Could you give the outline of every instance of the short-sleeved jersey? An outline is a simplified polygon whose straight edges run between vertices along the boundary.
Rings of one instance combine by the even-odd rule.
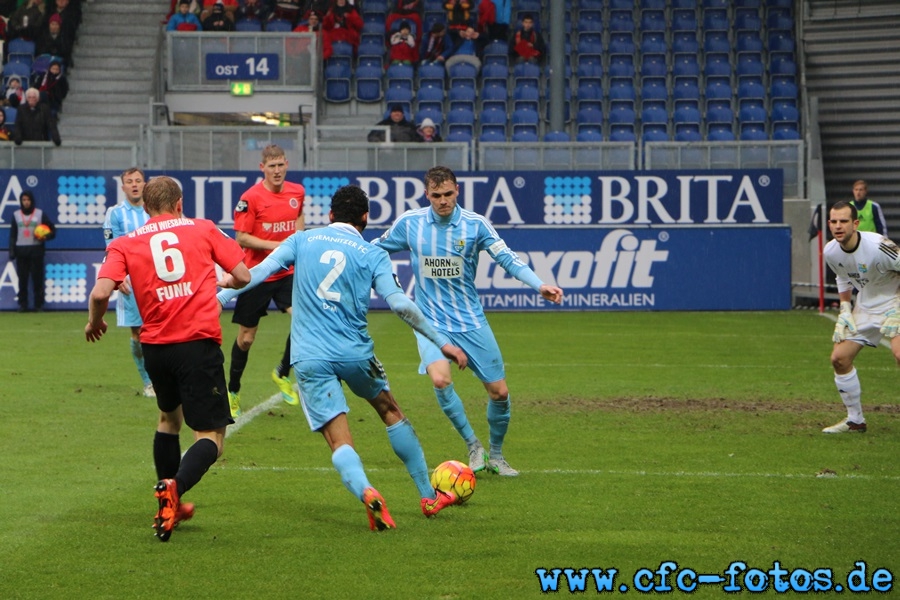
[[[144,225],[149,219],[149,214],[144,210],[143,206],[134,206],[130,202],[126,201],[108,208],[103,226],[104,241],[107,246],[115,239],[124,235]]]
[[[857,306],[872,314],[882,314],[894,307],[900,292],[900,250],[894,242],[876,233],[859,231],[860,241],[856,249],[850,253],[845,252],[836,240],[832,240],[825,246],[824,257],[827,264],[835,272],[838,291],[845,292],[857,288]]]
[[[401,215],[384,235],[373,243],[391,253],[406,250],[410,251],[415,281],[415,301],[433,327],[448,332],[462,332],[480,328],[487,324],[475,282],[480,252],[485,251],[505,270],[514,277],[519,278],[522,271],[534,274],[505,243],[486,219],[477,213],[456,207],[447,223],[439,222],[430,206],[412,210]]]
[[[107,248],[107,254],[97,278],[108,278],[118,283],[130,276],[134,295],[144,322],[140,335],[141,342],[149,344],[170,344],[210,338],[221,344],[220,308],[216,299],[216,263],[227,272],[231,271],[245,258],[238,243],[222,232],[210,221],[203,219],[176,218],[171,215],[152,217],[143,227],[114,240]]]
[[[292,306],[294,317],[291,321],[291,364],[310,359],[341,361],[365,360],[373,355],[374,344],[366,328],[371,289],[384,298],[403,291],[393,273],[388,253],[365,241],[354,227],[343,223],[335,223],[326,227],[295,233],[271,253],[269,258],[279,263],[284,268],[300,264],[294,275]]]
[[[281,242],[295,232],[297,220],[302,213],[305,197],[305,188],[300,184],[285,181],[280,192],[271,192],[264,187],[264,182],[260,181],[244,192],[235,208],[234,215],[234,228],[236,232],[244,232],[264,240],[269,240]],[[269,251],[245,248],[245,264],[250,268],[258,264],[269,255]],[[294,269],[276,273],[266,281],[273,281],[290,275]]]

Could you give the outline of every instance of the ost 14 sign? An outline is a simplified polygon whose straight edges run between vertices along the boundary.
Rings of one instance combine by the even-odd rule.
[[[259,80],[275,80],[279,78],[279,55],[274,53],[258,54],[243,54],[209,53],[206,57],[206,78],[210,80],[220,79]]]

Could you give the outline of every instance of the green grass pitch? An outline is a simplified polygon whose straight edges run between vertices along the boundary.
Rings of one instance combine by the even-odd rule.
[[[869,433],[825,436],[819,430],[845,416],[829,363],[832,322],[811,311],[760,313],[563,313],[550,310],[539,314],[495,313],[489,315],[505,358],[514,411],[504,451],[520,478],[481,477],[470,501],[428,520],[421,515],[414,486],[390,448],[382,424],[364,401],[351,399],[350,427],[371,481],[384,495],[399,529],[380,533],[369,532],[364,507],[341,485],[322,437],[309,431],[300,408],[275,402],[229,435],[223,457],[184,499],[197,504],[196,517],[178,528],[165,545],[152,534],[154,468],[150,450],[157,412],[153,401],[139,395],[140,383],[129,353],[127,330],[114,328],[97,345],[84,342],[85,313],[0,314],[2,434],[0,438],[0,598],[396,598],[400,599],[545,598],[536,569],[617,569],[615,596],[645,596],[633,588],[634,573],[671,561],[698,574],[721,574],[735,560],[765,572],[777,561],[784,569],[832,569],[835,583],[843,583],[857,561],[865,562],[868,579],[879,567],[900,578],[900,518],[898,512],[900,425],[897,366],[886,348],[865,349],[857,360]],[[430,466],[449,459],[466,460],[465,446],[437,406],[428,378],[416,374],[418,359],[412,332],[390,313],[373,313],[370,328],[396,397],[417,431]],[[289,317],[273,314],[262,321],[241,390],[245,411],[267,402],[277,391],[268,376],[283,347]],[[478,435],[487,442],[484,389],[469,372],[457,373],[454,380]],[[222,316],[226,362],[236,331],[228,312]],[[564,574],[554,597],[598,595],[590,576],[584,594],[571,594]],[[705,584],[691,598],[727,598],[722,585]]]

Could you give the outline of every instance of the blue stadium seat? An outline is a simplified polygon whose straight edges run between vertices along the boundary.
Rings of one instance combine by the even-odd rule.
[[[481,89],[481,96],[483,101],[502,101],[506,103],[508,95],[508,89],[505,81],[501,82],[500,80],[488,80],[490,81],[485,81]]]
[[[579,32],[603,32],[603,25],[602,10],[587,9],[579,10],[578,17],[578,22],[576,27]]]
[[[641,96],[642,100],[666,100],[669,96],[668,90],[665,77],[642,77]]]
[[[633,34],[630,32],[615,32],[610,34],[607,49],[608,54],[625,54],[632,55],[636,52],[636,47]]]
[[[752,52],[738,52],[735,70],[739,81],[746,76],[752,76],[761,77],[765,72],[765,66],[762,59],[762,53]]]
[[[699,100],[700,96],[699,79],[692,76],[679,76],[674,78],[674,84],[672,90],[672,96],[675,101],[684,100]]]
[[[700,73],[700,67],[696,53],[678,53],[673,56],[672,74],[674,78],[688,76],[697,78]]]
[[[730,55],[726,52],[718,52],[716,53],[707,53],[705,60],[704,73],[707,78],[712,77],[730,77],[732,70],[730,62]]]
[[[445,79],[445,70],[443,65],[438,63],[428,63],[424,64],[421,64],[418,69],[418,78],[419,86],[426,85],[438,85],[443,88]]]
[[[472,142],[473,134],[472,128],[464,125],[457,124],[449,127],[448,133],[446,141],[451,142]]]
[[[351,98],[351,72],[349,66],[341,63],[335,63],[325,67],[324,73],[325,89],[325,99],[331,102],[348,102]]]
[[[786,30],[774,30],[767,33],[767,48],[769,52],[788,52],[792,55],[795,48],[795,44],[793,36],[791,32]]]
[[[450,87],[447,95],[450,110],[453,111],[458,108],[462,108],[474,112],[476,103],[477,95],[475,88],[467,85],[454,85]]]
[[[513,91],[512,106],[514,112],[523,109],[527,109],[535,112],[539,111],[540,91],[537,86],[527,85],[516,86]]]
[[[768,115],[761,101],[744,101],[741,106],[738,115],[739,121],[742,125],[748,123],[766,123]]]
[[[731,44],[728,33],[727,31],[708,31],[703,34],[703,48],[706,53],[727,53],[731,52]]]
[[[800,117],[798,109],[792,105],[784,104],[780,104],[773,106],[771,119],[773,123],[781,123],[786,122],[795,124],[799,123]]]
[[[642,141],[645,142],[666,141],[670,140],[667,126],[664,124],[651,123],[642,125]]]
[[[513,68],[512,76],[513,80],[513,86],[517,87],[521,85],[532,85],[536,87],[540,86],[541,71],[540,66],[534,63],[526,62],[516,64]]]
[[[646,32],[666,32],[666,19],[664,9],[646,9],[641,11],[641,22],[640,20],[641,31]]]
[[[382,81],[383,71],[380,65],[363,63],[359,65],[356,70],[356,97],[359,102],[379,102],[383,97]]]
[[[635,142],[636,140],[633,123],[620,123],[612,125],[611,124],[609,140],[615,142]]]
[[[522,128],[513,132],[512,137],[512,141],[519,142],[538,142],[539,138],[537,132],[531,129]]]
[[[769,96],[771,100],[780,99],[788,99],[795,100],[798,96],[798,89],[791,76],[773,76],[769,92]]]
[[[653,31],[643,32],[641,38],[641,51],[643,55],[654,54],[666,54],[667,50],[667,45],[665,36],[665,32]]]
[[[611,124],[623,124],[634,123],[636,119],[636,114],[633,107],[633,103],[628,101],[611,101],[608,119]]]
[[[563,131],[549,131],[544,135],[543,142],[567,142],[571,141],[570,135]]]
[[[582,127],[579,127],[576,137],[576,141],[581,142],[601,142],[604,140],[601,128],[593,125],[586,125]]]
[[[673,33],[672,40],[672,49],[673,53],[687,53],[698,54],[700,48],[696,33],[696,32],[692,30],[690,31],[682,31]]]
[[[629,8],[630,9],[611,9],[609,18],[608,29],[611,32],[629,31],[633,32],[635,28],[635,23],[633,19],[633,9]]]
[[[773,124],[773,131],[772,138],[775,140],[797,140],[801,139],[799,129],[796,123],[782,122]]]
[[[675,123],[675,141],[684,142],[691,142],[702,141],[702,136],[699,124],[691,123]]]
[[[641,71],[641,77],[660,77],[665,78],[668,73],[667,59],[665,54],[645,54],[642,56]]]
[[[627,77],[610,78],[608,93],[610,100],[629,100],[633,103],[636,99],[636,93],[632,78]]]
[[[707,99],[731,99],[734,95],[734,93],[730,83],[730,76],[718,77],[707,77],[706,81],[705,94]]]
[[[737,96],[740,101],[748,99],[765,99],[767,92],[766,88],[762,85],[761,80],[750,78],[745,78],[739,83]]]
[[[257,19],[248,18],[246,19],[238,19],[235,23],[235,31],[240,32],[261,32],[263,29],[261,21]]]
[[[673,9],[689,9],[696,10],[698,5],[697,4],[697,0],[672,0],[671,3]]]
[[[732,126],[731,124],[717,123],[715,124],[710,124],[708,128],[706,137],[708,141],[735,141],[735,137]]]
[[[639,5],[640,9],[644,10],[648,9],[659,10],[664,10],[666,7],[666,0],[641,0]]]
[[[265,31],[270,32],[291,32],[293,28],[293,24],[290,20],[279,18],[274,18],[266,22],[265,27]]]
[[[756,122],[749,122],[741,125],[740,132],[740,137],[741,141],[763,141],[769,139],[763,124]]]
[[[735,8],[734,27],[735,31],[749,31],[758,32],[762,30],[762,21],[759,15],[758,9],[746,8]]]
[[[741,31],[736,34],[736,49],[738,53],[745,52],[762,52],[764,48],[764,43],[758,31]]]
[[[719,31],[726,32],[730,29],[730,25],[726,8],[705,8],[703,14],[703,27],[705,32],[710,32]]]
[[[537,136],[538,130],[538,126],[540,119],[538,112],[524,108],[513,110],[511,117],[512,130],[514,134],[523,131],[533,131]]]
[[[609,61],[608,73],[611,78],[616,77],[624,77],[633,78],[636,73],[633,56],[626,54],[617,54],[615,55],[611,55]]]
[[[506,128],[506,124],[501,125],[483,125],[479,137],[480,142],[507,142]]]
[[[695,33],[699,27],[695,10],[693,9],[681,9],[675,8],[672,12],[672,23],[671,28],[673,32],[691,32]]]
[[[449,132],[464,130],[468,132],[470,140],[474,133],[475,115],[473,111],[463,108],[456,108],[447,112],[446,119],[448,126]]]

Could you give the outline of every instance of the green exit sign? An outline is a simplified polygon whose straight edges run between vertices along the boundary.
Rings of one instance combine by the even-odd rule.
[[[230,90],[232,95],[237,96],[249,96],[253,94],[253,82],[232,82]]]

